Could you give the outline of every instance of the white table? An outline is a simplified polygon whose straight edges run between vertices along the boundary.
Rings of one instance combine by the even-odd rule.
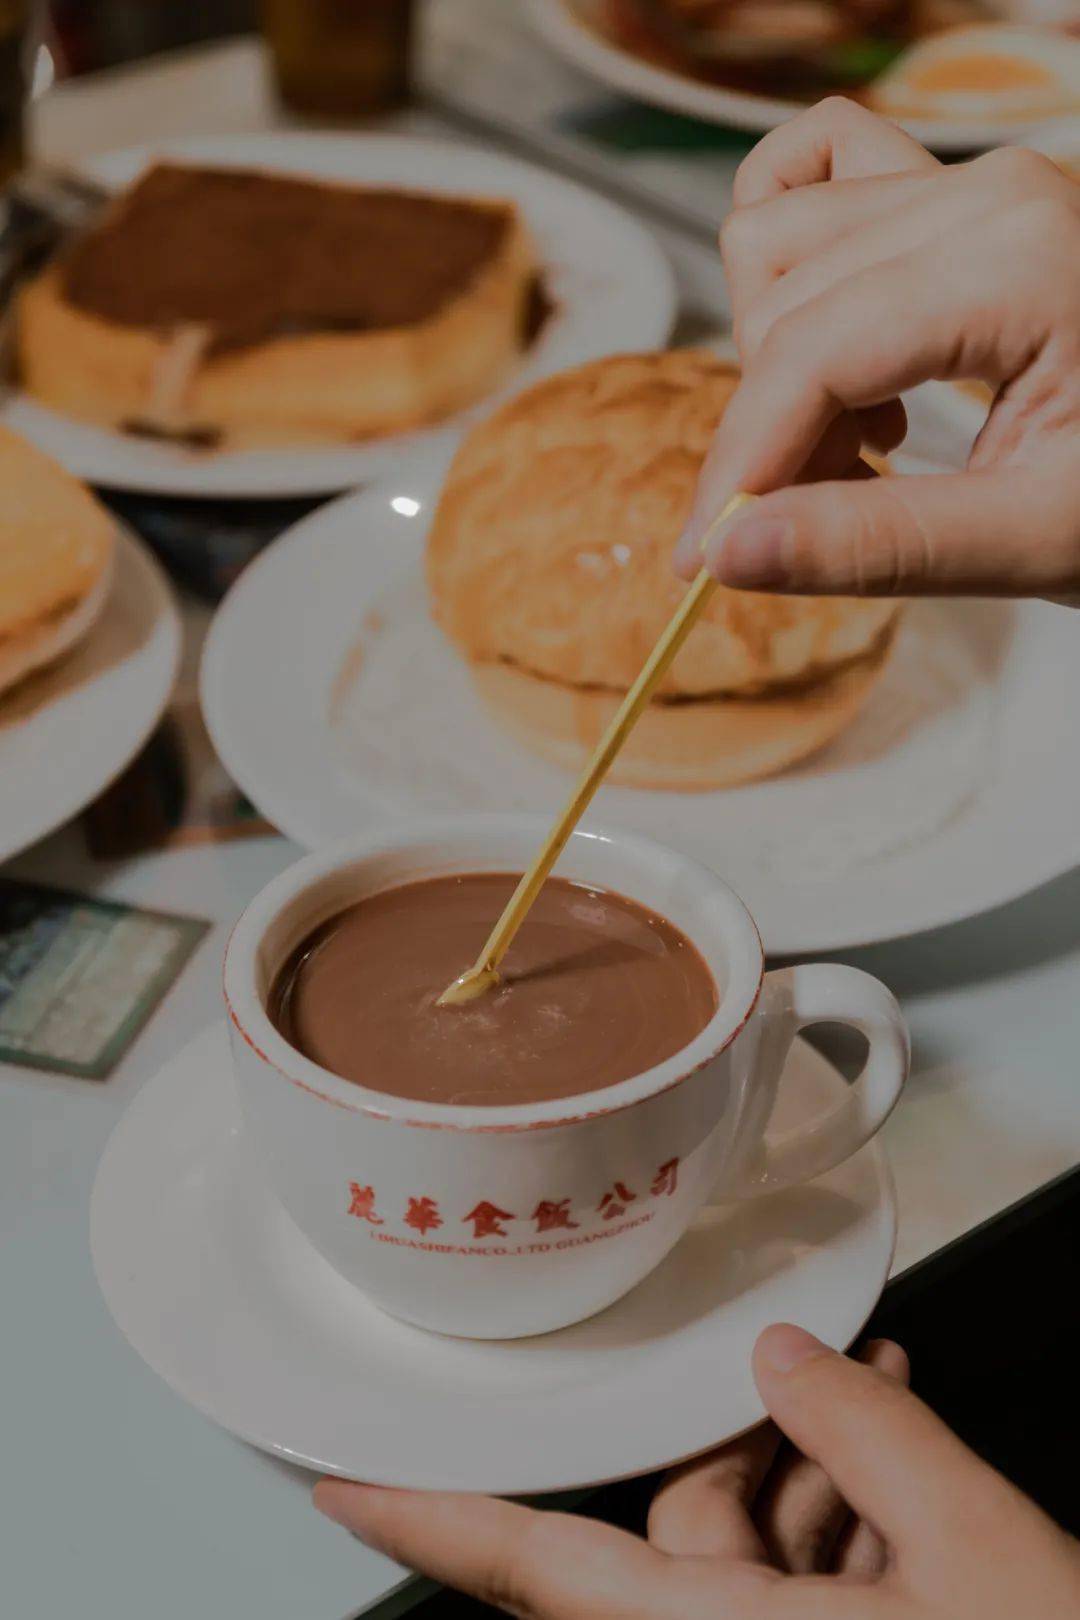
[[[87,1249],[87,1203],[98,1158],[111,1128],[139,1086],[200,1027],[219,1015],[219,971],[226,926],[251,896],[298,852],[283,840],[263,839],[159,855],[111,869],[87,862],[77,830],[71,828],[12,864],[20,875],[215,919],[216,925],[113,1077],[103,1085],[0,1066],[0,1388],[0,1606],[16,1620],[340,1620],[363,1611],[388,1617],[415,1602],[419,1586],[313,1513],[307,1501],[310,1478],[230,1438],[172,1395],[121,1340],[96,1290]],[[905,942],[845,954],[897,990],[912,1028],[916,1063],[908,1093],[886,1130],[900,1201],[899,1271],[1079,1162],[1080,876],[1079,872],[999,912]],[[241,43],[58,90],[37,107],[35,136],[40,154],[56,160],[171,133],[268,128],[275,119],[256,47]],[[685,291],[716,308],[716,286],[702,253],[673,242]]]
[[[3,1461],[0,1467],[0,1564],[8,1612],[22,1620],[145,1620],[191,1620],[193,1614],[241,1620],[336,1620],[376,1605],[380,1616],[397,1612],[384,1601],[402,1582],[400,1572],[323,1521],[307,1505],[310,1478],[238,1442],[191,1410],[162,1385],[120,1338],[96,1289],[87,1246],[87,1203],[99,1154],[111,1128],[141,1083],[198,1028],[219,1015],[220,961],[227,925],[247,899],[298,852],[283,840],[267,839],[149,858],[103,875],[100,893],[215,918],[218,923],[114,1076],[104,1085],[0,1067],[0,1298],[3,1302]],[[900,1199],[900,1270],[1080,1161],[1080,1114],[1076,1094],[1080,1023],[1080,872],[1003,911],[913,940],[846,954],[890,983],[901,997],[914,1037],[915,1069],[906,1097],[885,1131]],[[80,887],[89,877],[78,834],[68,831],[13,865],[18,874]]]

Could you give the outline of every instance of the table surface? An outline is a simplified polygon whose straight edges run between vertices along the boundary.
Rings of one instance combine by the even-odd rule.
[[[264,838],[159,854],[112,867],[88,860],[78,827],[67,829],[7,868],[19,875],[213,919],[216,925],[111,1080],[100,1085],[0,1065],[0,1297],[3,1301],[4,1463],[0,1476],[0,1568],[6,1611],[22,1620],[144,1620],[219,1620],[339,1620],[366,1611],[388,1616],[410,1606],[423,1588],[317,1516],[307,1504],[310,1477],[244,1445],[183,1405],[130,1350],[114,1327],[94,1283],[87,1243],[87,1205],[98,1158],[113,1125],[140,1085],[198,1029],[219,1015],[219,967],[226,926],[248,899],[299,852],[283,839]],[[1080,1022],[1080,871],[1012,905],[964,923],[911,939],[844,954],[891,985],[902,1001],[914,1038],[914,1070],[907,1094],[884,1132],[898,1187],[901,1228],[895,1268],[900,1271],[1080,1161],[1080,1110],[1076,1103]],[[51,160],[189,131],[249,131],[279,124],[256,45],[242,42],[56,89],[34,110],[36,150]],[[687,242],[668,238],[685,294],[722,320],[713,273]],[[723,208],[724,159],[711,164],[717,213]],[[440,45],[452,80],[453,39]],[[431,127],[414,112],[406,127]]]

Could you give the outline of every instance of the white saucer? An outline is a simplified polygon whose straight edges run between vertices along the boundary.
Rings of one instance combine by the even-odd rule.
[[[136,755],[165,710],[175,682],[181,642],[179,617],[167,577],[148,548],[127,530],[119,528],[114,584],[99,620],[73,652],[0,698],[0,861],[8,858],[75,816],[109,784]]]
[[[1080,687],[1080,636],[1071,610],[1038,603],[922,602],[908,607],[890,664],[861,714],[828,748],[776,778],[725,791],[680,795],[605,785],[596,800],[596,818],[656,838],[715,869],[744,898],[771,954],[841,949],[952,922],[1008,900],[1080,862],[1080,754],[1076,714],[1066,695]],[[556,810],[568,792],[569,777],[534,756],[486,715],[462,661],[432,624],[422,577],[422,553],[436,491],[432,482],[405,477],[325,506],[276,541],[244,572],[215,617],[204,651],[200,688],[207,726],[229,773],[270,821],[308,848],[410,816],[494,810]],[[268,626],[290,625],[289,658]]]
[[[0,412],[0,418],[83,478],[106,486],[166,494],[214,497],[263,497],[326,493],[350,487],[422,454],[445,454],[470,421],[504,397],[558,371],[608,353],[664,345],[674,320],[677,298],[672,270],[652,237],[630,215],[594,193],[525,162],[470,146],[401,136],[292,132],[268,135],[192,138],[110,153],[85,164],[86,175],[112,189],[130,183],[151,160],[163,157],[222,166],[247,166],[349,183],[420,188],[439,193],[503,196],[515,199],[534,238],[555,307],[538,339],[501,391],[438,427],[346,446],[195,452],[111,432],[58,414],[15,390]]]
[[[839,1348],[851,1343],[870,1313],[888,1274],[897,1230],[893,1188],[884,1152],[876,1143],[812,1185],[752,1202],[708,1209],[659,1269],[627,1297],[591,1321],[539,1338],[502,1343],[447,1339],[397,1322],[373,1307],[319,1257],[267,1192],[249,1160],[235,1110],[225,1026],[205,1029],[138,1094],[116,1127],[100,1163],[90,1209],[92,1261],[108,1306],[125,1337],[175,1391],[241,1438],[307,1467],[393,1486],[538,1494],[640,1473],[707,1449],[756,1422],[763,1415],[748,1366],[757,1333],[774,1320],[794,1320]],[[781,1129],[824,1107],[844,1082],[822,1058],[799,1044],[789,1064],[776,1117]]]

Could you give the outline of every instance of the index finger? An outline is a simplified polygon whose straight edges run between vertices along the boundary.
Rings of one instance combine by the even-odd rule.
[[[638,1538],[597,1521],[528,1508],[520,1504],[469,1494],[399,1491],[324,1478],[314,1489],[315,1507],[379,1551],[402,1564],[488,1604],[536,1620],[653,1620],[665,1611],[664,1588],[670,1561]]]
[[[1055,314],[1048,307],[1035,323],[1023,293],[1025,210],[1017,208],[976,235],[961,228],[942,236],[941,253],[951,272],[927,299],[926,253],[913,251],[857,272],[777,320],[746,370],[721,420],[704,465],[687,527],[684,551],[701,542],[713,518],[736,489],[762,495],[794,482],[833,422],[847,412],[874,407],[931,378],[949,378],[959,370],[997,385],[1006,378],[1019,356],[1037,352]]]
[[[739,168],[734,181],[734,204],[737,209],[774,198],[787,190],[824,181],[873,177],[904,172],[929,172],[942,165],[912,137],[893,124],[844,97],[832,95],[771,131],[755,146]]]

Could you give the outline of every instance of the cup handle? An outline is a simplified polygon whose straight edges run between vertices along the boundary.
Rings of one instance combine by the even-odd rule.
[[[749,1127],[759,1143],[772,1108],[784,1064],[798,1031],[813,1023],[841,1023],[863,1032],[869,1045],[866,1063],[841,1102],[807,1124],[763,1141],[754,1160],[721,1196],[748,1197],[816,1178],[849,1158],[878,1131],[895,1105],[910,1070],[910,1041],[903,1017],[893,994],[873,976],[850,966],[820,963],[799,965],[767,974],[758,1013],[763,1022],[759,1055],[760,1112]]]

